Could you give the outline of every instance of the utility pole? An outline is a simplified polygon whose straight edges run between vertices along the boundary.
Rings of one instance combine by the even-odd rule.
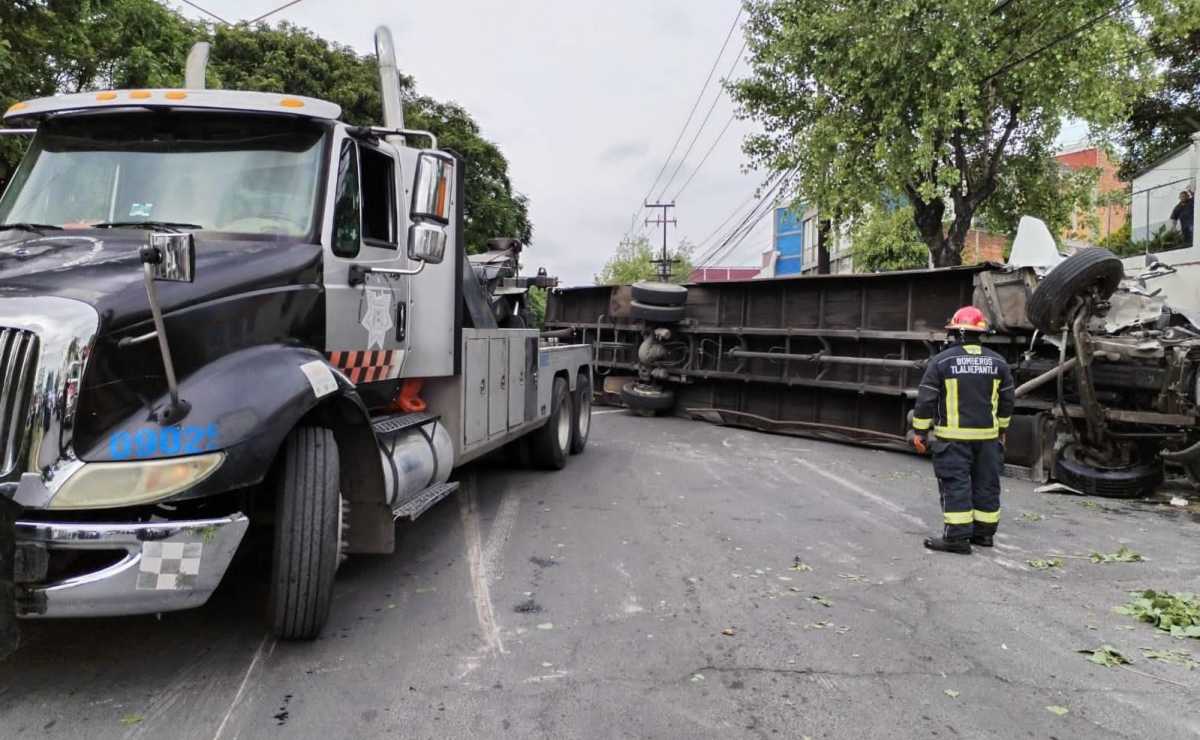
[[[672,203],[645,203],[644,207],[663,209],[660,217],[656,219],[646,219],[645,224],[661,225],[663,234],[661,257],[651,262],[657,266],[660,282],[668,282],[671,274],[672,265],[681,260],[669,257],[667,243],[667,225],[677,225],[677,219],[667,219],[669,209],[674,208],[676,204]]]

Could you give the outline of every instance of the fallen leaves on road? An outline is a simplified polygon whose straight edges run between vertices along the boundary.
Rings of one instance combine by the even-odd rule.
[[[1100,508],[1098,504],[1092,501],[1085,500],[1078,503],[1085,508],[1096,509]]]
[[[1090,558],[1093,563],[1111,563],[1118,562],[1122,563],[1137,562],[1143,561],[1143,557],[1138,553],[1133,550],[1122,544],[1116,553],[1106,553],[1092,552]]]
[[[1110,645],[1105,644],[1095,649],[1084,649],[1076,651],[1081,654],[1090,655],[1089,660],[1094,663],[1107,667],[1112,667],[1132,663],[1129,659]]]
[[[121,717],[118,722],[124,726],[132,726],[140,723],[145,720],[143,715],[135,713],[131,713]]]
[[[840,573],[837,577],[856,583],[862,583],[869,584],[870,582],[866,577],[858,574],[848,573]]]
[[[821,605],[825,607],[832,607],[832,602],[828,599],[820,595],[815,594],[811,596],[810,595],[810,599]]]
[[[951,698],[957,698],[961,693],[957,691],[952,689],[944,689],[944,693]]]
[[[1050,705],[1045,707],[1046,710],[1058,716],[1063,716],[1069,713],[1069,709],[1065,707],[1056,705]]]
[[[1118,613],[1127,615],[1152,624],[1175,637],[1185,637],[1200,638],[1200,597],[1192,593],[1169,593],[1146,590],[1130,593],[1131,599],[1129,603],[1114,610]]]
[[[730,627],[721,630],[721,634],[727,636],[735,636],[736,632],[734,628]]]
[[[1142,648],[1143,656],[1148,659],[1184,666],[1190,670],[1200,666],[1200,662],[1195,659],[1189,651],[1181,649],[1165,650],[1156,650],[1148,648]]]
[[[1034,569],[1041,570],[1055,568],[1060,568],[1063,564],[1063,560],[1059,558],[1052,558],[1050,559],[1033,559],[1027,560],[1027,564]]]
[[[1024,512],[1021,514],[1021,518],[1023,521],[1032,522],[1042,521],[1044,519],[1044,515],[1034,512]]]
[[[800,572],[812,572],[812,567],[802,562],[799,556],[795,556],[793,565],[790,568],[790,570]]]

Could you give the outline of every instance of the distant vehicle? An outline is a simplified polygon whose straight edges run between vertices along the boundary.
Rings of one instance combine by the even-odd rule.
[[[206,603],[251,525],[273,532],[269,617],[275,634],[296,640],[317,637],[329,613],[336,568],[347,554],[392,552],[397,518],[414,519],[458,486],[448,478],[455,467],[501,447],[555,470],[586,445],[590,423],[590,347],[546,340],[519,320],[529,285],[553,286],[553,278],[516,276],[516,242],[493,243],[493,263],[508,261],[504,274],[471,266],[463,242],[463,163],[426,132],[405,129],[390,33],[377,30],[385,126],[347,126],[334,103],[292,95],[203,89],[204,48],[190,55],[187,89],[85,92],[17,103],[5,115],[6,123],[36,127],[36,133],[0,204],[0,492],[21,507],[15,526],[16,590],[0,590],[0,609],[26,617],[112,616],[185,609]]]

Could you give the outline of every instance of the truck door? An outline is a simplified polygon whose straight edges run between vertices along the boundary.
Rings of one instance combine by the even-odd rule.
[[[385,143],[376,144],[344,137],[337,144],[332,181],[332,227],[324,261],[326,300],[326,351],[332,365],[339,368],[362,392],[370,390],[376,401],[390,398],[394,391],[407,348],[409,277],[366,272],[355,275],[354,266],[399,269],[409,267],[403,241],[405,237],[400,160],[391,146]]]

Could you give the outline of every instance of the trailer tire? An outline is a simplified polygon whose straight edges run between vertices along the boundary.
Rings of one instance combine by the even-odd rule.
[[[1072,303],[1077,296],[1092,288],[1096,288],[1101,298],[1108,298],[1116,291],[1124,274],[1123,264],[1114,254],[1104,248],[1088,248],[1075,253],[1050,271],[1037,286],[1027,305],[1027,315],[1031,325],[1044,332],[1054,332],[1062,329]]]
[[[635,319],[664,323],[673,323],[682,320],[685,315],[685,306],[661,306],[642,302],[634,299],[631,303],[630,315]]]
[[[551,405],[549,417],[544,425],[530,435],[530,454],[533,464],[539,468],[551,470],[560,470],[564,467],[572,444],[573,430],[572,404],[567,380],[561,376],[554,378],[551,393]]]
[[[1064,448],[1057,457],[1054,468],[1057,480],[1085,494],[1109,498],[1138,498],[1151,494],[1163,481],[1163,467],[1160,461],[1138,463],[1133,465],[1113,468],[1097,468],[1079,460],[1075,454],[1075,446],[1071,444]]]
[[[302,426],[292,431],[285,442],[282,461],[275,482],[276,500],[273,555],[271,567],[269,614],[272,631],[277,637],[287,640],[312,640],[318,636],[328,617],[332,602],[334,577],[340,555],[341,534],[339,528],[341,506],[339,490],[339,461],[336,441],[332,431],[322,427]]]
[[[572,432],[570,446],[570,454],[581,454],[585,449],[590,432],[592,397],[592,387],[590,379],[590,371],[583,371],[577,377],[577,386],[572,405]]]
[[[660,306],[681,306],[685,304],[688,292],[687,288],[677,284],[658,282],[639,282],[632,285],[632,295],[633,299],[642,303]]]
[[[675,396],[673,391],[655,386],[635,381],[624,385],[621,390],[621,399],[630,409],[642,415],[652,416],[661,411],[669,410],[674,406]]]

